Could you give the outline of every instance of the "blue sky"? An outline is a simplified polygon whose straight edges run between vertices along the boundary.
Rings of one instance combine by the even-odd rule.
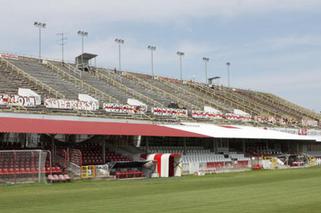
[[[185,52],[183,63],[183,78],[204,81],[204,65],[201,59],[205,56],[210,58],[209,69],[209,76],[222,76],[220,83],[226,84],[226,61],[231,62],[231,86],[252,89],[274,93],[316,111],[321,111],[321,24],[321,0],[197,0],[124,0],[120,1],[110,0],[94,0],[90,1],[74,0],[41,1],[37,0],[22,1],[14,0],[0,0],[0,5],[4,8],[0,15],[1,21],[0,50],[14,53],[30,55],[37,55],[37,30],[33,25],[34,21],[47,22],[47,27],[43,33],[43,56],[49,58],[60,58],[60,51],[56,34],[63,31],[68,38],[66,45],[66,59],[71,60],[81,51],[80,40],[76,32],[80,29],[88,31],[89,35],[85,42],[85,51],[99,54],[97,61],[98,65],[112,68],[117,66],[117,47],[114,41],[116,37],[124,39],[122,67],[127,70],[145,73],[150,73],[150,55],[146,47],[150,44],[156,45],[157,49],[155,53],[155,71],[158,75],[162,75],[179,78],[178,59],[176,55],[177,50]]]

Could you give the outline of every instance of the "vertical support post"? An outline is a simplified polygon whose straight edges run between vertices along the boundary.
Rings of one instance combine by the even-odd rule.
[[[52,154],[52,160],[55,161],[56,149],[54,141],[54,135],[51,135],[51,140],[52,152],[53,156]]]
[[[41,162],[42,158],[41,154],[42,156],[42,151],[38,151],[39,155],[38,162],[38,181],[40,184],[41,180],[41,171],[42,173],[41,168]]]
[[[242,151],[245,155],[246,149],[246,144],[244,143],[246,143],[244,138],[243,140],[242,138]]]
[[[105,164],[106,162],[106,144],[105,135],[104,138],[102,145],[102,150],[103,160]]]
[[[16,151],[14,151],[13,154],[13,160],[14,162],[13,161],[14,167],[14,182],[16,185]]]
[[[228,137],[227,142],[227,147],[229,153],[230,150],[230,139]]]
[[[149,138],[150,137],[146,136],[146,151],[149,151]]]
[[[268,144],[268,141],[267,139],[265,143],[266,148],[267,152],[269,148]]]
[[[48,151],[49,157],[49,161],[50,171],[50,175],[52,175],[52,155],[50,151]]]

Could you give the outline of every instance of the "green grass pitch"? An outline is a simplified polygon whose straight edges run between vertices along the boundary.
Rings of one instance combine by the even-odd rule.
[[[227,212],[268,213],[274,212],[291,213],[298,212],[305,213],[321,212],[321,167],[316,168],[250,172],[221,174],[198,177],[191,176],[179,178],[139,180],[105,181],[80,181],[63,184],[39,184],[0,186],[0,213],[14,212],[32,213],[39,212],[46,213],[53,212],[57,213],[68,212],[78,213],[123,212],[138,213],[173,212],[214,212],[223,213]]]

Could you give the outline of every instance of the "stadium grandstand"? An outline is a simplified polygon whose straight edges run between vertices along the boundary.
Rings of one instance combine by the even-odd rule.
[[[229,171],[242,171],[247,169],[302,167],[320,164],[321,154],[321,115],[270,93],[228,87],[220,85],[173,79],[164,77],[110,69],[93,66],[88,62],[97,56],[86,52],[78,56],[75,63],[65,63],[53,60],[28,57],[5,53],[0,55],[0,182],[29,182],[40,181],[61,182],[79,178],[137,178],[178,176],[189,174],[215,173]]]

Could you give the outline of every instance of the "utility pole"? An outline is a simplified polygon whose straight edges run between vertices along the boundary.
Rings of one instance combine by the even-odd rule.
[[[63,32],[61,33],[57,33],[57,36],[60,36],[59,42],[60,41],[59,45],[61,46],[61,62],[64,63],[64,48],[65,42],[67,39],[67,37],[65,37]]]

